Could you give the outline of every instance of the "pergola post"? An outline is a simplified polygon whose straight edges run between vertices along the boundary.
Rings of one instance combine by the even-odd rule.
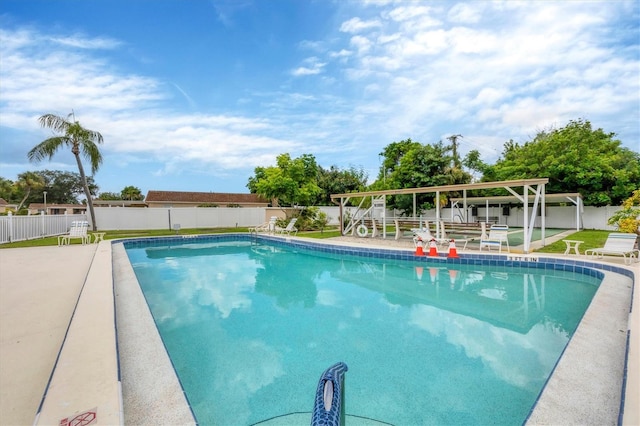
[[[468,214],[467,197],[467,191],[465,188],[463,191],[463,202],[464,218],[463,216],[464,222],[469,222]]]
[[[523,196],[524,214],[524,221],[523,225],[524,237],[524,250],[525,254],[529,252],[528,241],[529,241],[528,234],[528,206],[529,208],[528,201],[529,185],[524,185],[523,190],[524,198]]]
[[[436,191],[436,234],[437,238],[441,238],[440,233],[440,191]]]
[[[413,196],[413,216],[414,220],[416,218],[417,210],[417,204],[416,197],[417,199],[417,194],[414,193]],[[385,198],[386,200],[386,197]]]
[[[541,193],[542,194],[541,201],[541,243],[543,247],[546,245],[545,239],[546,235],[546,199],[545,201],[546,195],[545,188],[547,188],[543,185],[542,184]]]

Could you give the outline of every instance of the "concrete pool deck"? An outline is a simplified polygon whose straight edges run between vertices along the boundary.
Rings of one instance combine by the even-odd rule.
[[[12,249],[0,249],[0,425],[33,424],[44,392],[51,377],[47,400],[38,419],[39,424],[57,424],[78,414],[97,412],[97,424],[135,423],[120,412],[119,377],[114,369],[115,339],[108,330],[113,332],[114,316],[107,308],[114,305],[112,281],[112,250],[109,241],[98,245]],[[616,424],[620,397],[620,376],[613,381],[613,388],[599,388],[603,394],[590,395],[598,402],[595,408],[593,400],[584,400],[584,392],[576,393],[576,398],[570,398],[575,389],[582,389],[592,381],[608,380],[608,376],[620,374],[616,371],[603,370],[599,376],[582,377],[577,367],[587,364],[601,370],[602,355],[608,351],[587,346],[572,348],[571,344],[555,371],[568,370],[569,377],[550,380],[548,387],[565,394],[578,406],[588,405],[586,412],[604,413],[606,420],[591,416],[585,418],[567,417],[579,409],[542,398],[538,404],[544,411],[531,417],[530,424]],[[635,291],[633,317],[627,315],[632,338],[629,356],[624,424],[637,424],[640,396],[638,392],[640,341],[637,334],[640,328],[638,303],[640,296]],[[587,338],[601,340],[605,348],[609,344],[595,325],[620,317],[619,306],[616,315],[611,315],[611,306],[619,297],[615,290],[598,294],[599,303],[592,303],[596,309],[582,321],[579,329],[582,334],[584,324]],[[164,418],[142,417],[139,424],[177,424]],[[634,271],[636,284],[640,274],[640,264],[636,263],[628,268]],[[93,349],[100,349],[106,341],[102,362]],[[620,258],[607,258],[606,263],[612,262],[624,268]],[[89,356],[82,359],[68,358],[69,353]],[[78,390],[83,394],[82,398],[72,396],[70,389]],[[60,358],[55,375],[51,374],[59,352]],[[80,324],[68,325],[72,315]],[[155,404],[172,407],[165,399]],[[616,331],[624,334],[627,328],[623,326]],[[102,322],[97,317],[112,315]],[[68,378],[60,377],[66,368]],[[129,318],[130,324],[135,324],[136,318]],[[124,362],[122,349],[119,362]],[[136,340],[147,337],[133,335]],[[370,247],[375,241],[367,241]],[[60,352],[64,340],[65,348]],[[127,333],[123,328],[119,333]]]

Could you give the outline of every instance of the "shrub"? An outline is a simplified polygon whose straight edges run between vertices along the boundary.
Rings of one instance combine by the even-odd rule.
[[[296,212],[291,218],[283,219],[278,219],[275,224],[279,227],[286,227],[292,217],[298,217],[295,226],[298,230],[318,230],[323,231],[326,227],[330,218],[316,206],[304,208]]]
[[[624,232],[640,234],[640,207],[635,207],[640,205],[640,189],[633,191],[631,196],[622,203],[622,209],[617,212],[608,220],[608,224],[612,225],[616,225],[619,231]]]

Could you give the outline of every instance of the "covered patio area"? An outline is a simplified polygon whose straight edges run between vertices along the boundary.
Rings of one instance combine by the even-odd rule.
[[[576,222],[578,231],[581,225],[582,201],[580,194],[545,194],[545,185],[549,182],[546,178],[492,182],[484,182],[468,184],[372,191],[331,195],[332,201],[340,206],[341,235],[347,235],[370,236],[380,236],[384,239],[388,239],[388,228],[395,229],[393,235],[396,240],[401,234],[403,228],[422,228],[427,221],[435,221],[437,225],[435,229],[437,239],[443,235],[445,223],[466,233],[480,233],[480,222],[487,224],[500,222],[500,217],[489,215],[489,206],[503,206],[518,205],[514,212],[521,215],[522,253],[530,253],[535,229],[541,244],[545,246],[546,230],[546,203],[573,203],[576,207]],[[387,197],[397,195],[413,195],[412,215],[388,216],[387,207]],[[435,217],[425,217],[418,209],[417,194],[434,194],[435,203]],[[512,195],[504,196],[467,197],[469,191],[503,189]],[[450,203],[451,217],[447,221],[442,215],[442,201]],[[456,197],[446,197],[451,193],[455,193]]]

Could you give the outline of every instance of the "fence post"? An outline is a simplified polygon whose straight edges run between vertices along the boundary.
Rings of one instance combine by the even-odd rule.
[[[9,211],[8,214],[8,241],[11,242],[13,241],[13,216],[11,211]]]
[[[45,224],[44,211],[42,211],[40,212],[41,220],[41,237],[43,237],[46,235],[45,230]]]

